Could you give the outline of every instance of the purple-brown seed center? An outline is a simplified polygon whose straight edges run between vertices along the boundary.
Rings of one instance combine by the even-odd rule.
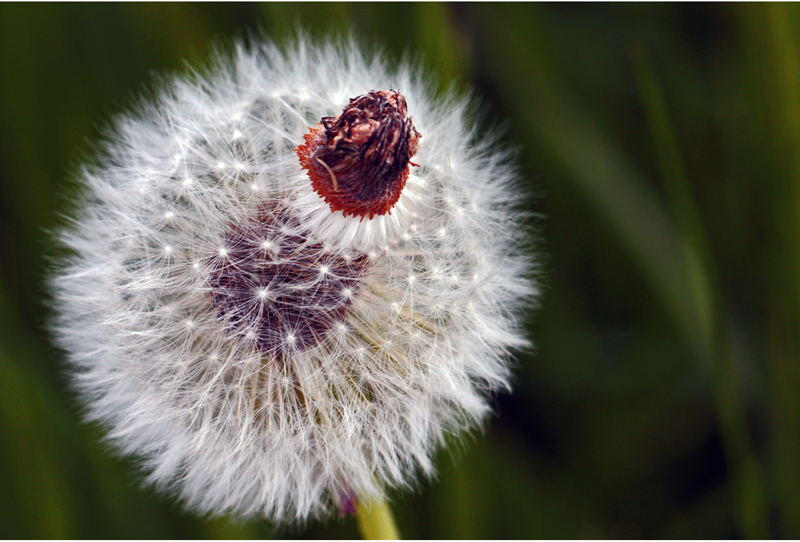
[[[367,257],[361,253],[345,254],[334,252],[318,242],[311,241],[297,220],[281,209],[264,209],[258,216],[240,223],[229,236],[219,253],[208,259],[207,265],[211,268],[210,281],[211,298],[218,315],[235,333],[253,341],[261,352],[276,359],[284,357],[289,353],[305,349],[320,343],[328,332],[343,323],[347,310],[358,290],[367,265]]]

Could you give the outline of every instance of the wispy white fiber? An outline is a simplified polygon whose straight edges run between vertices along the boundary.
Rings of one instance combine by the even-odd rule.
[[[164,86],[154,103],[119,119],[97,162],[81,171],[85,199],[59,239],[74,252],[57,271],[53,282],[57,300],[56,335],[67,355],[74,383],[85,401],[89,418],[107,426],[110,440],[122,452],[139,459],[150,483],[179,497],[188,508],[201,513],[267,517],[278,523],[327,516],[339,510],[348,495],[367,500],[384,498],[387,488],[405,487],[434,472],[433,455],[446,436],[478,427],[489,416],[488,393],[508,387],[510,350],[528,345],[520,329],[519,313],[535,297],[530,258],[520,248],[527,234],[519,229],[517,177],[506,153],[478,136],[467,99],[434,97],[420,74],[407,66],[391,71],[380,57],[365,56],[352,41],[313,45],[302,35],[288,51],[269,44],[238,48],[232,55],[221,54],[208,74],[179,78]],[[281,355],[265,353],[252,332],[223,315],[214,301],[215,273],[239,265],[229,253],[233,231],[250,228],[264,207],[280,209],[288,224],[255,250],[266,250],[299,234],[345,260],[367,255],[355,287],[338,324],[319,332],[306,348],[295,347],[289,332]],[[324,116],[337,116],[351,97],[381,89],[398,89],[405,95],[415,127],[422,136],[407,185],[392,213],[365,220],[332,212],[314,191],[295,151],[306,132]],[[254,322],[269,299],[268,284],[241,303]],[[321,288],[327,268],[317,278],[289,279],[287,288]]]

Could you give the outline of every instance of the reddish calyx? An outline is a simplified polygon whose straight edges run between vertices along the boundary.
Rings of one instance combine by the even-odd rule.
[[[308,170],[313,190],[323,198],[333,211],[342,211],[345,216],[372,217],[388,213],[398,200],[408,178],[412,158],[418,148],[420,136],[407,113],[406,101],[403,95],[393,90],[368,92],[351,100],[338,117],[325,117],[304,136],[305,143],[296,149],[302,168]]]

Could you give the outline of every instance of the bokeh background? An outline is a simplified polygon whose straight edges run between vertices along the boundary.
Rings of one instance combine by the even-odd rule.
[[[0,538],[352,538],[358,536],[352,517],[280,532],[267,523],[197,519],[145,487],[130,461],[113,456],[100,441],[102,429],[80,423],[79,404],[67,389],[59,353],[44,330],[49,311],[44,278],[54,249],[50,233],[70,204],[71,175],[111,116],[126,109],[161,74],[203,65],[213,47],[258,31],[278,42],[290,39],[298,25],[316,35],[347,30],[399,60],[404,53],[424,60],[438,88],[474,89],[485,111],[484,127],[505,126],[505,143],[518,149],[518,165],[536,197],[520,194],[535,214],[545,272],[543,307],[526,321],[537,351],[519,354],[514,393],[495,399],[496,417],[485,432],[440,455],[440,477],[414,494],[396,494],[393,504],[402,535],[417,538],[800,538],[800,6],[777,4],[510,4],[114,4],[0,5]]]

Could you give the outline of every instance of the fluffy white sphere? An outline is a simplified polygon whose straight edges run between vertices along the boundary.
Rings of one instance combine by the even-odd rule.
[[[529,258],[522,252],[514,171],[504,153],[477,137],[466,99],[434,99],[424,81],[408,67],[390,71],[379,57],[365,57],[352,42],[311,46],[303,37],[287,52],[267,43],[220,56],[208,74],[175,79],[160,92],[155,103],[119,119],[97,162],[82,171],[85,199],[61,239],[73,252],[53,278],[59,314],[54,326],[91,419],[105,424],[117,449],[140,459],[150,482],[177,495],[190,509],[203,513],[267,517],[277,521],[303,520],[341,510],[349,499],[381,499],[387,487],[408,487],[419,473],[433,474],[432,456],[444,437],[478,426],[488,415],[487,393],[508,385],[510,349],[526,346],[517,315],[535,294]],[[295,150],[322,117],[336,117],[353,97],[381,89],[400,89],[421,138],[405,188],[390,213],[363,219],[333,211],[314,190]]]

